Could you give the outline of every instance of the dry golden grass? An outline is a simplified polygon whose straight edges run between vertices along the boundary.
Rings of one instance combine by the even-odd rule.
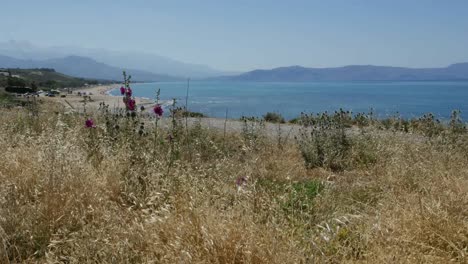
[[[229,134],[224,141],[223,134],[193,126],[189,138],[183,137],[172,145],[166,139],[168,131],[159,130],[156,142],[150,124],[146,123],[145,128],[149,135],[141,137],[127,128],[133,126],[122,121],[120,131],[114,139],[110,137],[103,117],[95,113],[96,129],[84,129],[84,117],[64,114],[59,106],[44,107],[38,117],[31,117],[25,110],[0,110],[0,263],[310,263],[324,262],[339,263],[355,262],[378,263],[429,263],[466,262],[468,243],[468,157],[461,142],[457,146],[426,140],[409,140],[398,135],[376,134],[372,138],[376,161],[373,165],[357,167],[351,171],[335,172],[323,169],[307,170],[295,142],[291,141],[279,147],[274,139],[262,138],[251,142],[237,134]],[[247,177],[246,185],[238,188],[235,181],[240,177]]]

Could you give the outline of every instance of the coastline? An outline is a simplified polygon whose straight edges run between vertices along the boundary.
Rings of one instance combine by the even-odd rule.
[[[86,108],[88,109],[97,110],[100,106],[103,103],[107,105],[112,108],[124,108],[121,96],[114,96],[109,93],[113,90],[121,86],[118,84],[113,84],[109,85],[99,85],[74,89],[72,94],[61,93],[66,95],[66,97],[45,97],[49,100],[55,101],[61,103],[67,108],[72,111],[78,111],[84,107],[84,99],[83,95],[88,96],[91,100],[86,102]],[[134,97],[137,107],[145,106],[154,104],[153,100],[146,98],[138,97]]]

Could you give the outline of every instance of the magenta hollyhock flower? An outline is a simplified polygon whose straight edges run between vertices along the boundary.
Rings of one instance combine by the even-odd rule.
[[[125,93],[125,88],[123,86],[121,87],[120,88],[121,95],[124,95]]]
[[[126,96],[131,97],[132,95],[132,90],[129,86],[126,90]]]
[[[153,109],[154,113],[158,116],[161,117],[163,115],[164,111],[161,105],[160,104],[156,104]]]
[[[135,109],[136,103],[134,99],[129,98],[126,103],[127,109],[131,111],[134,111]]]
[[[96,127],[94,123],[93,119],[89,118],[85,121],[85,127],[88,128],[94,128]]]

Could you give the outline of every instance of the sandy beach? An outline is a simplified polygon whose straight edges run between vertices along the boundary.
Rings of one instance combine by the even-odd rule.
[[[66,94],[66,97],[44,97],[44,99],[63,104],[68,111],[73,112],[84,112],[84,96],[89,96],[91,101],[87,100],[86,105],[86,111],[94,111],[99,109],[101,103],[104,103],[112,109],[117,108],[125,108],[121,96],[113,96],[109,94],[109,91],[120,88],[121,84],[114,84],[112,85],[100,85],[75,89],[72,94]],[[227,130],[231,132],[236,132],[240,133],[242,130],[243,122],[235,119],[230,119],[226,120],[221,118],[204,117],[206,118],[188,118],[189,125],[200,123],[207,128],[223,131],[225,124]],[[276,135],[279,133],[285,136],[293,135],[298,133],[298,126],[289,124],[281,124],[281,131],[278,130],[278,124],[266,123],[265,128],[269,135]],[[152,105],[154,105],[154,101],[145,98],[135,97],[137,108],[145,105],[146,111],[150,111]],[[162,118],[160,121],[160,127],[169,127],[170,123],[170,119],[166,118]]]
[[[72,111],[76,111],[80,112],[83,111],[85,98],[86,96],[86,109],[95,110],[99,108],[101,103],[108,105],[112,108],[123,108],[124,106],[121,96],[113,96],[109,94],[109,90],[110,91],[121,86],[118,84],[114,84],[110,85],[100,85],[80,88],[78,89],[74,89],[72,94],[66,94],[66,97],[56,96],[58,97],[44,97],[49,100],[62,103],[66,108]],[[138,107],[145,106],[154,104],[152,100],[138,97],[134,98]],[[65,93],[60,94],[64,95]]]

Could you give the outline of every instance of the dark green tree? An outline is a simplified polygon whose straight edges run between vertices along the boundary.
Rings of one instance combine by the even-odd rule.
[[[45,82],[45,86],[49,88],[49,89],[53,89],[57,88],[57,84],[58,85],[56,81],[54,80],[48,80]]]
[[[31,84],[31,88],[33,92],[36,92],[38,88],[34,80]]]
[[[15,77],[8,77],[7,84],[8,86],[13,87],[24,87],[26,86],[26,82],[23,79]]]

